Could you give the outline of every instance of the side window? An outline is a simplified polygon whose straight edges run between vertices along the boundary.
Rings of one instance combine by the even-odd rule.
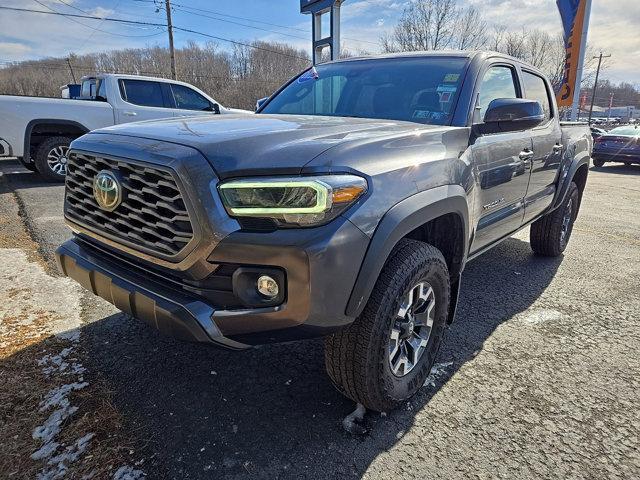
[[[123,99],[128,102],[137,105],[155,107],[165,107],[164,103],[161,86],[158,82],[139,80],[122,79],[120,82],[121,91]]]
[[[541,104],[545,115],[545,120],[549,120],[552,116],[550,98],[546,83],[542,77],[525,71],[523,71],[523,81],[526,98],[530,100],[536,100]]]
[[[299,84],[304,85],[296,94],[280,107],[280,113],[295,114],[308,114],[311,112],[316,115],[330,115],[335,114],[342,97],[342,93],[347,83],[346,77],[339,75],[333,75],[318,79],[314,77],[312,71],[309,70],[295,81]]]
[[[493,99],[502,98],[518,98],[516,86],[514,78],[514,70],[506,66],[493,66],[486,71],[482,80],[479,91],[478,109],[476,109],[476,116],[473,121],[478,123],[483,121],[487,108]]]
[[[212,109],[211,103],[204,97],[190,88],[180,85],[174,84],[170,84],[176,104],[176,108],[181,109],[204,111],[211,111]]]

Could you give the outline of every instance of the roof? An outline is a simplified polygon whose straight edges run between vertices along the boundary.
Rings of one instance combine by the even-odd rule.
[[[472,58],[481,55],[488,57],[500,57],[509,59],[514,61],[523,62],[521,60],[506,54],[495,51],[485,50],[432,50],[430,51],[411,51],[386,53],[371,55],[351,57],[336,60],[333,62],[345,61],[369,59],[388,58],[424,57],[428,56],[441,57],[451,57]]]

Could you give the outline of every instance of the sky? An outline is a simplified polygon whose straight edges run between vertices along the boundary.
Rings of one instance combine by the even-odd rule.
[[[41,14],[0,11],[0,62],[66,56],[71,52],[79,54],[113,49],[167,44],[167,34],[158,27],[125,25],[84,19],[74,19]],[[173,25],[236,41],[268,40],[286,42],[310,51],[311,18],[299,12],[299,0],[173,0]],[[588,41],[592,46],[612,55],[603,77],[615,82],[628,81],[640,86],[640,0],[593,0]],[[373,53],[379,51],[379,37],[393,27],[409,0],[345,0],[343,4],[341,29],[343,46],[355,52],[364,50]],[[167,20],[163,9],[157,12],[153,0],[0,0],[0,5],[39,10],[53,9],[60,12],[80,14],[84,11],[94,15],[144,22],[163,23]],[[561,22],[554,0],[467,0],[464,4],[472,4],[479,8],[490,23],[506,24],[510,29],[537,28],[556,34],[561,32]],[[176,31],[175,38],[177,47],[190,40],[204,42],[212,40],[199,35]],[[228,48],[230,43],[218,40],[219,47]]]

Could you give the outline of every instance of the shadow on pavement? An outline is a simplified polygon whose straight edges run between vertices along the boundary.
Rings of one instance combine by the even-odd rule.
[[[252,476],[263,478],[359,478],[380,453],[391,448],[413,424],[415,412],[429,408],[430,399],[461,367],[481,351],[485,341],[499,325],[528,308],[541,294],[553,278],[562,259],[534,258],[527,242],[510,239],[466,266],[457,319],[451,327],[437,363],[453,362],[432,386],[425,386],[411,402],[411,409],[402,408],[385,417],[371,413],[366,416],[370,432],[366,437],[352,437],[341,428],[342,418],[354,409],[354,404],[335,392],[324,371],[322,341],[314,341],[268,346],[238,353],[223,351],[200,345],[180,343],[164,337],[142,323],[121,315],[113,315],[83,327],[83,342],[89,357],[85,364],[89,371],[100,372],[113,389],[116,407],[125,417],[129,427],[154,453],[154,458],[145,462],[144,469],[151,478],[228,478]]]
[[[46,181],[38,174],[29,170],[22,166],[18,160],[12,159],[0,159],[0,172],[7,181],[0,183],[0,187],[4,193],[15,190],[53,186],[65,186],[62,182],[58,183]]]
[[[640,164],[635,164],[627,165],[620,163],[607,163],[602,167],[598,167],[592,166],[591,169],[592,170],[605,173],[613,173],[621,175],[640,175]]]

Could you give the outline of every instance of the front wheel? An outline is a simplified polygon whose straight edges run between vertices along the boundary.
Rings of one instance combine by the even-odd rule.
[[[532,223],[530,230],[530,242],[532,250],[539,255],[553,257],[559,256],[565,250],[571,235],[573,229],[573,225],[578,212],[580,197],[579,190],[576,184],[572,182],[569,187],[564,200],[560,207]]]
[[[600,168],[604,166],[605,162],[604,160],[593,158],[593,163],[595,167]]]
[[[49,181],[58,182],[64,182],[67,169],[67,157],[72,139],[68,137],[61,136],[46,138],[37,148],[35,156],[35,165],[39,174]]]
[[[444,334],[450,298],[450,280],[446,263],[440,251],[428,244],[412,240],[402,240],[392,253],[381,273],[362,313],[351,325],[325,339],[325,361],[327,372],[337,389],[346,396],[372,410],[379,411],[388,411],[415,394],[423,385],[433,365]]]

